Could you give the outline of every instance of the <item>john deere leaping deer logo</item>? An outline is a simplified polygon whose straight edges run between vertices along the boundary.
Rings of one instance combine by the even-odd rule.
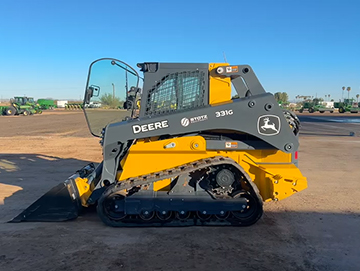
[[[274,123],[269,123],[270,121],[271,120],[267,117],[263,119],[264,125],[262,126],[261,127],[262,130],[267,131],[265,130],[270,129],[276,132],[278,132],[278,130],[276,128]]]
[[[272,115],[264,115],[259,117],[257,127],[259,134],[270,136],[278,134],[280,131],[280,119],[278,116]]]

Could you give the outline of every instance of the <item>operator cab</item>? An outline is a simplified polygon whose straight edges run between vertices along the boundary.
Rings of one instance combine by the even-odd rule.
[[[25,105],[26,103],[26,98],[24,97],[16,97],[13,99],[13,103],[16,103],[20,105]]]
[[[18,104],[21,105],[26,105],[28,103],[33,104],[35,103],[34,98],[30,97],[14,97],[13,102]]]

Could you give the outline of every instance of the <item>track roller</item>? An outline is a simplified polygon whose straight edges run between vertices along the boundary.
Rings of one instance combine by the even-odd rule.
[[[197,217],[201,220],[206,221],[210,220],[210,219],[212,215],[207,213],[206,211],[197,211],[196,213]]]
[[[220,220],[225,220],[230,216],[230,212],[221,211],[220,214],[216,214],[215,217]]]
[[[154,219],[155,213],[154,211],[144,210],[140,212],[139,216],[142,220],[146,221],[150,221],[153,217]]]
[[[171,219],[172,215],[172,212],[170,211],[166,211],[162,210],[164,211],[157,211],[156,214],[157,218],[158,218],[163,221],[167,221]]]
[[[177,219],[181,220],[179,221],[184,221],[188,219],[190,217],[191,213],[189,212],[183,211],[179,211],[181,212],[176,212],[176,215],[175,215]]]

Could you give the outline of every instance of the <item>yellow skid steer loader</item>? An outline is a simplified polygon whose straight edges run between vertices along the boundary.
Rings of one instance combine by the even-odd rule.
[[[83,106],[89,128],[93,135],[99,137],[104,159],[99,165],[90,164],[85,166],[65,181],[52,189],[11,221],[61,221],[74,219],[91,205],[95,205],[100,219],[109,226],[167,226],[222,225],[245,226],[253,224],[259,220],[263,213],[263,202],[282,200],[306,188],[307,180],[298,169],[298,155],[300,122],[295,113],[281,109],[271,93],[266,93],[251,67],[247,65],[230,65],[226,63],[167,63],[149,62],[136,64],[143,74],[141,78],[136,70],[125,63],[115,59],[103,58],[93,62],[90,66]],[[232,87],[236,90],[238,98],[232,100],[231,93]],[[94,108],[89,104],[98,104]]]

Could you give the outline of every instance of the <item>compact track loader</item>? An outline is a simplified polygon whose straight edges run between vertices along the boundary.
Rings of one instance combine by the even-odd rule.
[[[104,159],[99,165],[89,164],[48,192],[11,221],[62,221],[76,218],[81,212],[92,205],[96,206],[98,215],[107,226],[166,226],[221,225],[248,226],[255,223],[261,218],[263,211],[263,202],[282,200],[306,188],[307,181],[298,168],[298,155],[300,122],[294,113],[281,109],[272,94],[265,91],[249,65],[230,65],[226,63],[140,63],[136,66],[143,72],[143,79],[135,69],[123,62],[115,59],[104,58],[93,62],[90,66],[83,107],[91,133],[100,138]],[[232,87],[240,98],[231,99]],[[97,108],[89,107],[90,103],[102,104]],[[139,82],[144,83],[140,89]]]

